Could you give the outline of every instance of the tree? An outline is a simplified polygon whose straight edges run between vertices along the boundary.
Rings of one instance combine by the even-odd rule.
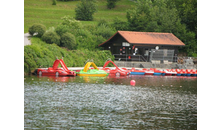
[[[197,0],[186,0],[188,1],[182,0],[169,0],[167,1],[170,7],[170,5],[175,5],[170,8],[175,7],[178,9],[180,18],[181,18],[181,22],[185,24],[186,24],[186,26],[188,30],[196,32],[197,30]]]
[[[97,10],[96,0],[80,0],[82,1],[78,4],[77,5],[76,10],[75,8],[76,15],[76,19],[79,20],[92,21],[93,19],[93,15]]]
[[[187,45],[185,47],[180,50],[180,51],[184,51],[188,53],[191,56],[196,56],[197,50],[197,0],[187,0],[189,1],[181,0],[168,0],[167,3],[170,9],[171,8],[175,8],[175,6],[178,10],[178,13],[181,20],[181,23],[185,25],[187,30],[186,36],[182,35],[179,37],[184,37],[180,39]]]
[[[107,8],[110,9],[115,8],[116,4],[117,1],[120,1],[118,0],[107,0]]]

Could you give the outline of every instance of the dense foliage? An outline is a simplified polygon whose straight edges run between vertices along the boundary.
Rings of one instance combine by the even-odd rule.
[[[182,0],[157,0],[159,1],[151,0],[137,0],[135,8],[127,10],[127,27],[125,26],[124,28],[120,28],[121,23],[116,21],[115,23],[114,23],[118,29],[135,31],[154,32],[167,32],[172,33],[176,36],[186,44],[186,46],[180,49],[182,51],[188,53],[189,56],[196,56],[197,50],[197,36],[196,38],[197,30],[196,32],[197,26],[197,18],[196,20],[197,12],[197,1],[195,0],[186,1]]]
[[[70,50],[79,49],[87,49],[92,51],[96,50],[98,50],[102,49],[98,47],[98,45],[105,41],[113,35],[116,31],[108,22],[104,20],[100,20],[100,21],[97,25],[83,26],[80,21],[75,20],[73,17],[69,16],[63,16],[65,17],[61,17],[62,21],[56,28],[52,27],[47,30],[42,36],[42,40],[50,44],[54,43],[61,47],[65,47]]]
[[[92,21],[93,19],[93,15],[97,10],[96,0],[81,0],[81,1],[78,5],[77,3],[77,7],[75,9],[76,14],[76,18],[77,20]]]
[[[63,57],[63,59],[65,63],[68,67],[80,67],[84,66],[86,61],[89,59],[93,59],[94,63],[98,66],[103,66],[105,62],[108,58],[110,58],[114,61],[114,57],[112,56],[110,51],[102,50],[96,51],[94,54],[94,51],[89,51],[88,49],[70,50],[65,49],[60,47],[55,44],[47,44],[40,39],[41,38],[34,37],[31,39],[32,45],[30,45],[24,46],[24,70],[26,74],[32,72],[37,68],[43,67],[42,68],[52,67],[53,63],[56,58],[56,57],[61,58]]]

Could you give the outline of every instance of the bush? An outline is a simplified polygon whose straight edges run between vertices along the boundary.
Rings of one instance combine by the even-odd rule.
[[[48,31],[44,33],[42,37],[42,40],[46,42],[47,43],[51,44],[54,43],[58,45],[60,45],[60,37],[55,33],[57,32],[52,31]]]
[[[76,15],[76,19],[79,20],[92,21],[93,19],[93,15],[97,10],[97,5],[95,4],[96,0],[80,0],[82,1],[78,4],[77,5],[76,10],[75,8]]]
[[[38,34],[35,36],[40,37],[45,33],[46,30],[46,27],[42,24],[33,24],[29,29],[29,34],[33,36],[36,32]]]
[[[96,26],[106,25],[104,26],[109,26],[109,24],[105,19],[101,19],[98,21],[98,25]]]
[[[61,18],[63,20],[61,24],[64,25],[65,25],[73,29],[78,29],[82,28],[82,24],[80,23],[81,22],[68,15]]]
[[[61,37],[61,41],[60,39],[61,46],[68,48],[70,50],[76,49],[76,43],[75,36],[70,33],[66,32],[68,33],[64,33]]]
[[[37,66],[36,62],[35,61],[36,54],[35,53],[30,46],[24,46],[24,71],[29,74],[32,72],[30,71],[33,71]]]
[[[115,8],[116,4],[117,1],[120,1],[118,0],[107,0],[107,8],[110,9]]]
[[[53,1],[52,5],[56,5],[56,2],[58,1],[54,0]]]
[[[61,36],[65,33],[68,32],[70,32],[70,30],[69,26],[60,24],[60,25],[57,26],[55,30],[58,35]]]

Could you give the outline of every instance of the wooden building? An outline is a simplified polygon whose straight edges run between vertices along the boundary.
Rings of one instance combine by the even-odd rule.
[[[185,44],[174,35],[171,33],[166,33],[146,32],[145,32],[123,31],[117,31],[113,36],[106,41],[100,44],[99,46],[104,48],[106,50],[110,50],[113,55],[115,56],[115,60],[138,61],[146,61],[151,62],[157,60],[162,62],[166,61],[173,62],[178,53],[178,47],[185,46]]]

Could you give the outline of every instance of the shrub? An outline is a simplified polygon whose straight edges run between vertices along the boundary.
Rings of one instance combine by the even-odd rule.
[[[61,46],[68,48],[70,50],[76,49],[76,43],[75,36],[70,33],[67,32],[65,33],[61,36],[61,41],[60,39]]]
[[[58,35],[61,36],[65,33],[70,31],[70,30],[69,26],[60,24],[60,25],[57,26],[55,30]]]
[[[82,24],[80,23],[81,22],[68,15],[61,18],[63,20],[61,24],[64,25],[65,25],[73,29],[78,29],[82,28]]]
[[[81,1],[78,5],[77,3],[77,7],[75,9],[76,15],[76,19],[79,20],[92,21],[93,19],[93,15],[97,10],[97,6],[95,2],[97,1],[95,0],[81,0]]]
[[[52,5],[56,5],[56,2],[58,1],[54,0],[53,1]]]
[[[25,46],[24,49],[24,72],[30,74],[32,70],[33,71],[37,66],[37,65],[34,59],[36,58],[36,54],[34,52],[30,47],[31,46]]]
[[[100,19],[97,26],[106,25],[104,26],[109,26],[108,22],[104,19]]]
[[[60,45],[60,37],[55,33],[57,32],[52,31],[48,31],[44,33],[42,37],[42,40],[46,42],[47,43],[51,44],[54,43],[58,45]]]
[[[110,9],[115,8],[116,4],[117,1],[120,1],[118,0],[107,0],[107,8]]]
[[[37,37],[41,37],[45,32],[46,31],[46,27],[42,24],[33,24],[29,29],[29,34],[33,36],[36,32],[37,34],[36,35]]]

